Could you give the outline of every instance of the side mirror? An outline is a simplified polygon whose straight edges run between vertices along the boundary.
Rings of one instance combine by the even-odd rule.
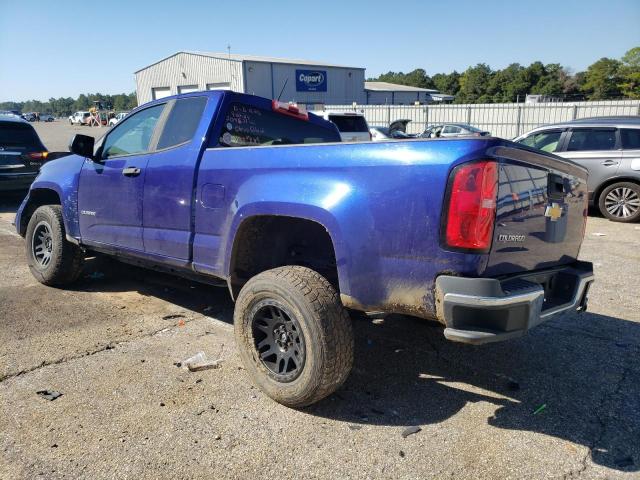
[[[94,159],[94,149],[95,139],[90,136],[80,134],[76,134],[72,139],[69,145],[69,151],[77,155],[92,159]]]

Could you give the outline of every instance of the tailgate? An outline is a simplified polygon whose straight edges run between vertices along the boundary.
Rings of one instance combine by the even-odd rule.
[[[494,153],[500,160],[497,213],[493,239],[485,275],[496,276],[546,268],[575,262],[583,239],[587,210],[587,171],[574,163],[558,157],[512,147],[497,147]]]

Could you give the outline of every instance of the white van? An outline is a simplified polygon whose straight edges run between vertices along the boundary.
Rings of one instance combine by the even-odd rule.
[[[354,112],[314,112],[313,113],[321,117],[334,123],[337,127],[340,133],[343,142],[358,142],[371,141],[372,137],[366,120],[364,115]]]

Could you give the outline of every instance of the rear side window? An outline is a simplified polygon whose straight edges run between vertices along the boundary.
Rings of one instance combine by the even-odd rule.
[[[0,146],[6,147],[8,146],[37,147],[41,148],[41,143],[34,129],[29,125],[16,122],[0,122]]]
[[[365,118],[361,116],[357,115],[329,115],[329,120],[337,126],[339,131],[344,132],[369,132]]]
[[[616,141],[615,129],[581,129],[577,130],[573,130],[567,147],[567,151],[583,151],[606,150],[611,150],[615,149]]]
[[[620,129],[621,134],[622,148],[625,149],[640,149],[640,129]]]
[[[169,115],[158,143],[157,150],[173,147],[191,141],[199,124],[203,112],[207,102],[207,97],[194,97],[190,98],[180,99],[176,101]]]
[[[528,136],[519,142],[527,146],[535,148],[547,152],[555,152],[557,150],[562,133],[561,131],[554,131],[552,132],[539,132]]]
[[[229,147],[252,146],[284,145],[335,142],[339,142],[340,138],[335,130],[316,125],[307,121],[269,110],[263,109],[240,103],[232,103],[226,116],[219,141],[220,145]]]

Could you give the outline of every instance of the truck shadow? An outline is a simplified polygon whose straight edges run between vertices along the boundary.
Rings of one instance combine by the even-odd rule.
[[[443,422],[455,416],[470,404],[490,404],[492,413],[487,415],[485,406],[473,407],[473,419],[484,425],[468,427],[478,432],[478,427],[541,433],[587,447],[593,462],[617,470],[640,471],[640,372],[637,359],[640,352],[640,324],[612,317],[590,313],[568,315],[540,326],[521,339],[477,347],[445,341],[439,324],[405,316],[391,316],[382,321],[372,321],[354,312],[353,317],[356,343],[355,364],[350,377],[340,390],[325,400],[304,410],[307,414],[347,422],[354,430],[369,425],[400,426],[422,426],[427,435],[427,426]],[[111,259],[96,257],[87,262],[83,280],[76,285],[78,289],[100,291],[135,291],[173,303],[187,310],[205,314],[231,324],[233,320],[233,304],[226,289],[212,287],[125,265]]]
[[[307,410],[310,414],[344,421],[356,425],[424,426],[440,423],[454,416],[470,403],[486,402],[496,409],[486,420],[489,426],[501,429],[536,432],[588,447],[592,462],[617,470],[636,471],[640,469],[640,453],[637,440],[640,436],[640,384],[637,358],[640,351],[640,324],[607,316],[587,313],[582,315],[569,315],[539,327],[524,338],[508,342],[477,347],[445,341],[440,325],[412,318],[396,316],[388,317],[381,325],[364,320],[356,321],[356,357],[354,371],[344,386],[337,394]],[[485,411],[483,407],[472,407],[472,411]],[[483,414],[475,414],[472,418],[480,420]]]

